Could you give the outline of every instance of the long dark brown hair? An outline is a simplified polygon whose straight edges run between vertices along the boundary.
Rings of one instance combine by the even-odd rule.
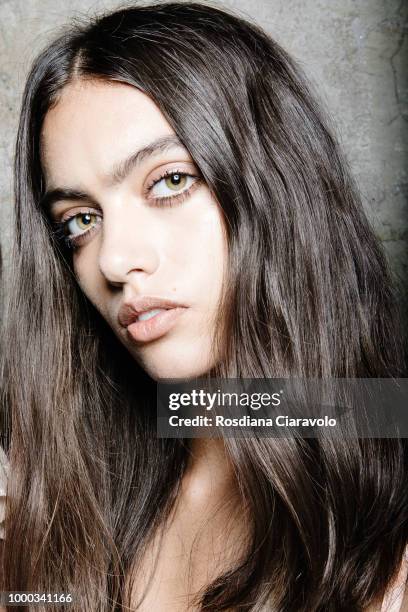
[[[224,377],[388,377],[402,374],[395,301],[383,252],[365,217],[358,192],[328,123],[296,62],[262,30],[232,14],[206,5],[177,2],[127,8],[64,31],[36,60],[25,86],[17,142],[15,168],[16,201],[13,270],[3,342],[3,417],[11,425],[3,430],[3,442],[10,461],[5,539],[2,562],[2,590],[71,591],[77,596],[71,611],[112,611],[130,603],[124,580],[137,566],[147,545],[172,508],[189,456],[187,441],[156,438],[155,384],[134,362],[78,288],[69,258],[54,235],[47,213],[39,207],[45,186],[40,154],[40,136],[44,117],[71,79],[88,78],[132,84],[152,98],[185,145],[222,209],[228,234],[229,264],[219,326],[224,358],[211,373]],[[382,593],[397,570],[408,538],[407,444],[403,439],[281,439],[252,437],[225,441],[251,522],[251,536],[244,557],[199,594],[199,604],[204,610],[259,610],[265,602],[276,612],[357,612]]]

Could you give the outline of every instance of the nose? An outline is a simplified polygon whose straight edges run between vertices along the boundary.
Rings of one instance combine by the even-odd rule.
[[[138,211],[130,216],[121,209],[104,214],[101,245],[99,253],[99,269],[109,284],[119,287],[129,282],[130,278],[154,274],[159,265],[159,259],[158,244],[156,238],[159,229],[148,211],[143,211],[138,206]]]

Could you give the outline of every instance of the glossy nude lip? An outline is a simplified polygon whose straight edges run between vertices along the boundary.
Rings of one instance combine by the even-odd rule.
[[[176,322],[178,318],[187,307],[171,300],[147,296],[135,299],[122,305],[119,311],[118,317],[118,321],[121,326],[126,328],[128,333],[134,341],[141,342],[148,342],[159,338],[168,332]],[[147,320],[138,321],[138,315],[157,309],[163,310]]]
[[[148,342],[159,338],[168,332],[174,325],[181,314],[187,308],[183,307],[176,307],[174,308],[166,309],[149,319],[142,321],[136,321],[127,326],[127,333],[137,342]]]

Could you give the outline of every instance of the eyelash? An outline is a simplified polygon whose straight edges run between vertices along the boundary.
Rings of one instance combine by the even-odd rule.
[[[80,246],[82,242],[93,234],[97,229],[100,222],[97,223],[87,230],[77,236],[67,235],[66,229],[70,221],[76,217],[87,214],[98,216],[90,209],[85,209],[80,212],[73,214],[62,222],[53,221],[53,233],[58,242],[68,250],[72,250]]]
[[[100,221],[87,230],[75,236],[71,235],[67,235],[67,228],[70,221],[76,217],[86,214],[90,214],[95,216],[99,216],[91,209],[85,209],[72,215],[61,222],[57,221],[53,222],[53,233],[59,243],[69,250],[73,250],[79,246],[96,231],[101,221]],[[201,177],[187,172],[181,171],[177,170],[166,171],[157,179],[151,182],[147,187],[145,191],[146,198],[156,184],[165,179],[174,175],[179,175],[183,177],[190,177],[195,179],[189,188],[185,189],[179,193],[171,196],[158,196],[151,199],[155,204],[160,206],[171,207],[182,203],[189,197],[192,191],[201,181]]]

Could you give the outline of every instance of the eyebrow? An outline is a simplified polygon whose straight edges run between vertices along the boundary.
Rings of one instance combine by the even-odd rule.
[[[114,165],[112,170],[107,174],[105,179],[109,186],[113,186],[124,181],[131,171],[148,158],[157,154],[165,152],[176,147],[185,149],[185,147],[179,138],[175,135],[170,135],[159,138],[149,143],[145,146],[135,152],[131,153],[127,158]],[[46,191],[40,200],[40,207],[48,209],[56,202],[60,200],[85,201],[96,204],[93,198],[88,194],[78,189],[58,187]]]

